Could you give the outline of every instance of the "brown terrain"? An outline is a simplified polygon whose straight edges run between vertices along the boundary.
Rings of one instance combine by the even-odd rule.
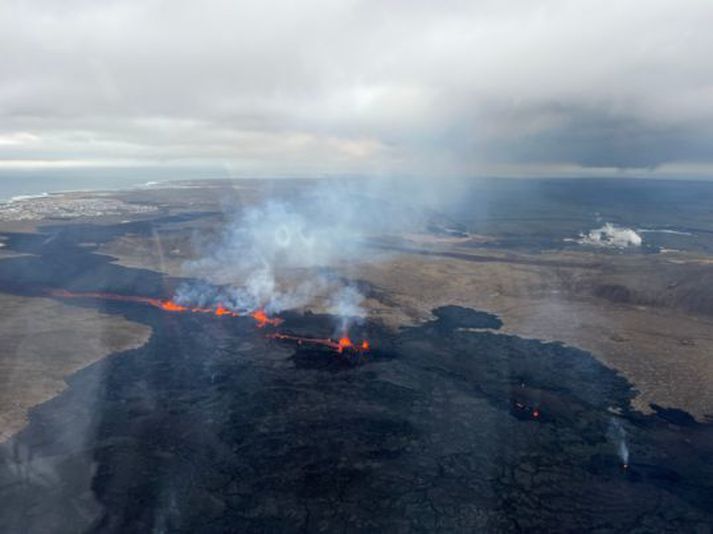
[[[66,386],[65,377],[110,354],[144,345],[150,335],[150,328],[119,317],[101,313],[94,310],[65,305],[53,300],[41,298],[29,298],[0,294],[0,338],[2,342],[0,359],[0,441],[4,441],[25,426],[28,411],[34,406],[44,402],[59,394]]]

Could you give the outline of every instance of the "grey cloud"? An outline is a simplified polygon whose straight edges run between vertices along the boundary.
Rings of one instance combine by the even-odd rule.
[[[247,2],[118,1],[101,3],[72,0],[66,2],[6,0],[0,24],[0,166],[11,167],[16,162],[71,160],[83,163],[225,167],[235,174],[476,174],[513,166],[525,172],[542,164],[564,164],[585,167],[651,167],[678,162],[713,164],[713,72],[707,66],[713,38],[707,23],[713,15],[713,5],[705,0],[566,1],[394,2],[361,1]]]
[[[557,112],[559,120],[548,128],[537,132],[511,136],[506,146],[493,143],[486,148],[491,157],[503,161],[514,161],[522,163],[568,163],[586,167],[653,168],[671,161],[710,161],[713,157],[713,128],[694,120],[686,124],[673,124],[598,108],[571,108]]]

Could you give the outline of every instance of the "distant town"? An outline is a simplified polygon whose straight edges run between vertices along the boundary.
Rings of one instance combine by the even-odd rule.
[[[60,194],[51,195],[10,201],[0,205],[0,221],[27,221],[47,219],[70,219],[84,217],[114,216],[144,214],[156,212],[158,207],[146,204],[129,203],[115,198],[91,196],[79,196],[75,193],[71,194]]]

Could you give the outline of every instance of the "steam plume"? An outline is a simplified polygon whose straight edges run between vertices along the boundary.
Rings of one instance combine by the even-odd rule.
[[[175,298],[178,303],[205,306],[220,304],[234,311],[251,311],[263,308],[270,315],[291,308],[304,307],[320,299],[330,312],[342,318],[341,330],[346,330],[350,321],[364,316],[363,297],[356,287],[334,274],[334,267],[347,272],[355,260],[362,261],[368,257],[362,240],[371,233],[381,233],[404,221],[395,209],[386,214],[383,205],[376,207],[371,199],[348,190],[345,186],[328,182],[314,187],[294,198],[272,199],[240,211],[226,226],[220,238],[206,249],[201,258],[184,265],[186,273],[206,282],[187,284],[179,287]]]
[[[629,464],[629,451],[627,443],[627,434],[620,420],[616,418],[611,418],[610,423],[609,434],[611,438],[615,443],[617,447],[617,452],[624,468],[628,468]]]
[[[630,228],[622,227],[617,226],[611,223],[605,223],[602,227],[591,230],[585,234],[580,234],[579,239],[571,240],[583,245],[602,247],[615,248],[640,247],[642,244],[642,238],[636,231]]]

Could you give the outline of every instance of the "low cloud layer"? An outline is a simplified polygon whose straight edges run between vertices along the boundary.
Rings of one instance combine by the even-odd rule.
[[[398,2],[359,1],[249,2],[88,1],[6,0],[0,22],[0,171],[85,167],[157,167],[193,169],[230,176],[265,175],[378,175],[587,174],[613,172],[710,173],[713,160],[713,72],[708,67],[713,41],[713,4],[707,0],[590,0]]]

